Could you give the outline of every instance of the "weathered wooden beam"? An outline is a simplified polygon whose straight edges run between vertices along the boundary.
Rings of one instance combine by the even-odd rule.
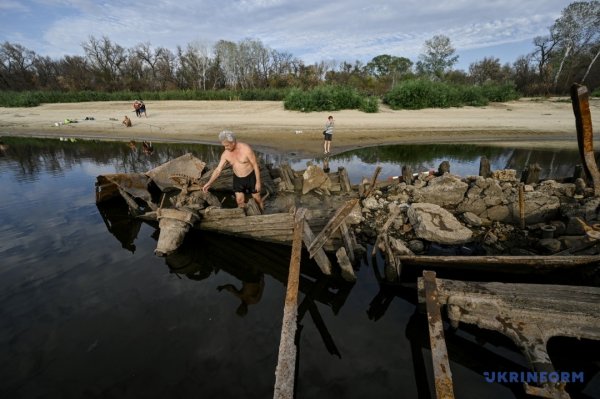
[[[436,395],[438,399],[449,399],[454,398],[453,385],[452,377],[444,335],[443,323],[441,318],[440,303],[438,299],[438,291],[435,272],[427,271],[423,271],[423,282],[428,321],[429,333],[435,383]]]
[[[338,169],[339,178],[342,191],[347,192],[351,192],[352,190],[350,182],[347,171],[345,168],[340,166]]]
[[[592,121],[589,103],[589,92],[586,86],[575,84],[571,86],[571,97],[576,124],[578,145],[580,156],[583,162],[584,169],[587,177],[593,182],[595,196],[600,196],[600,172],[596,163],[593,147],[593,134]]]
[[[358,199],[353,199],[346,202],[343,206],[338,209],[334,215],[320,233],[316,237],[308,249],[311,258],[313,258],[318,250],[323,247],[323,246],[334,232],[340,227],[341,223],[343,223],[352,210],[356,205],[358,203]]]
[[[520,183],[518,188],[519,210],[519,214],[520,226],[521,230],[525,230],[525,214],[524,185]]]
[[[379,243],[383,237],[383,236],[387,234],[387,231],[396,218],[400,213],[401,209],[397,206],[388,217],[377,237],[376,240],[375,244],[373,246],[372,252],[371,256],[375,256]]]
[[[353,269],[352,264],[351,264],[344,247],[340,247],[336,252],[336,257],[338,261],[338,265],[340,266],[341,270],[341,275],[343,279],[349,282],[356,282],[356,276]]]
[[[226,234],[251,238],[260,239],[266,241],[288,244],[292,242],[293,224],[293,214],[283,213],[267,215],[261,215],[223,218],[223,211],[214,209],[206,214],[196,226],[199,230],[213,231]],[[243,208],[238,211],[230,210],[234,214],[240,211],[243,215]]]
[[[491,168],[490,163],[486,156],[482,156],[480,159],[479,176],[481,176],[485,178],[487,178],[491,176]]]
[[[331,263],[323,248],[320,248],[315,254],[314,258],[313,258],[321,270],[325,275],[331,275]],[[315,237],[313,232],[307,221],[305,219],[304,223],[303,236],[303,241],[306,248],[308,248],[313,241]]]
[[[340,225],[340,230],[343,243],[347,253],[347,255],[351,263],[355,262],[354,250],[355,251],[354,243],[350,235],[350,232],[345,222]]]
[[[542,372],[552,372],[554,368],[547,352],[546,344],[552,337],[559,336],[600,340],[600,287],[569,286],[536,284],[513,284],[478,282],[467,282],[454,280],[436,279],[439,304],[447,306],[448,316],[453,325],[457,325],[461,322],[476,325],[481,328],[497,331],[511,339],[522,351],[533,369]],[[530,392],[544,392],[555,398],[569,398],[562,384],[546,383],[539,387],[525,387]],[[420,278],[419,287],[423,284]],[[418,301],[423,302],[421,295]]]
[[[375,186],[377,178],[381,171],[381,166],[377,166],[374,172],[369,184],[369,188],[365,191],[364,196],[365,198],[369,196],[373,191],[375,188]]]
[[[279,348],[278,362],[275,373],[276,377],[274,396],[275,399],[293,399],[294,395],[295,375],[295,371],[297,348],[295,342],[297,323],[298,307],[297,307],[299,284],[301,255],[304,223],[305,209],[301,208],[296,211],[294,221],[292,249],[284,308],[281,338]]]
[[[407,184],[408,185],[412,185],[413,181],[413,177],[412,168],[409,166],[402,166],[401,170],[402,178],[403,182]]]
[[[385,256],[386,260],[385,269],[385,277],[388,282],[395,283],[399,282],[402,270],[402,262],[394,253],[389,242],[389,237],[387,234],[383,234],[383,243]]]

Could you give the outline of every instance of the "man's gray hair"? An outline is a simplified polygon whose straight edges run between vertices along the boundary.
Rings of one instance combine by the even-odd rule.
[[[221,142],[226,141],[231,142],[235,142],[236,140],[235,134],[231,131],[227,130],[224,130],[219,133],[219,139]]]

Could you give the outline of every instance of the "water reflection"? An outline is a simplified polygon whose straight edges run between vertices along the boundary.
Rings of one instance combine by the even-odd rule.
[[[217,146],[153,143],[154,151],[146,155],[138,142],[134,152],[126,143],[3,138],[4,149],[0,154],[0,320],[0,394],[4,397],[225,397],[263,398],[272,396],[290,253],[289,247],[254,242],[198,232],[191,233],[179,251],[165,258],[154,257],[157,227],[129,217],[125,204],[95,205],[93,190],[97,174],[143,172],[189,151],[209,162],[217,162],[221,149]],[[354,285],[323,276],[304,252],[302,259],[298,316],[300,321],[297,398],[429,397],[432,392],[426,321],[416,310],[416,289],[387,286],[378,274],[383,267],[364,259],[356,271],[358,281]],[[511,398],[524,396],[521,385],[486,384],[481,373],[490,369],[523,370],[525,362],[501,337],[463,328],[446,336],[458,398]],[[421,146],[403,151],[389,149],[389,158],[377,155],[376,149],[362,150],[330,158],[331,170],[341,166],[355,169],[353,182],[383,161],[385,173],[395,174],[409,159],[427,169],[448,158],[455,173],[460,162],[446,153],[428,153]],[[598,396],[597,343],[567,343],[550,354],[562,360],[566,370],[577,366],[567,360],[569,352],[578,354],[577,362],[586,372],[586,385],[576,387],[580,398]],[[494,149],[472,150],[463,162],[477,171],[480,154],[496,160],[499,169],[511,159],[518,163],[538,155]],[[543,156],[551,165],[572,163],[570,155],[557,152],[555,158]],[[306,160],[290,160],[277,154],[260,154],[267,162],[292,161],[303,167]],[[244,318],[237,315],[241,305],[248,310]],[[408,158],[414,152],[424,158]]]
[[[362,177],[370,177],[377,166],[382,166],[381,179],[400,175],[402,166],[410,166],[414,172],[436,170],[442,161],[449,160],[451,167],[451,172],[460,176],[477,175],[481,156],[487,156],[492,169],[516,169],[519,175],[526,165],[537,163],[542,167],[540,178],[561,178],[573,176],[575,165],[582,163],[576,149],[538,148],[534,149],[493,147],[477,145],[390,145],[357,149],[325,158],[289,158],[285,155],[274,153],[257,153],[265,162],[277,165],[286,161],[295,169],[304,169],[308,161],[321,164],[336,171],[338,167],[346,167],[352,183],[358,183]],[[63,142],[53,139],[31,139],[4,137],[2,141],[7,148],[0,153],[0,173],[6,172],[6,163],[10,161],[9,167],[19,180],[33,180],[42,172],[58,176],[85,161],[113,168],[116,173],[144,172],[170,160],[189,152],[209,164],[218,162],[222,148],[216,145],[161,143],[131,143],[84,140],[73,142]]]

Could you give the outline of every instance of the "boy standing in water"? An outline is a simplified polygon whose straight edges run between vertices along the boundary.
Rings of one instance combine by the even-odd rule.
[[[331,154],[331,149],[330,151],[332,138],[334,131],[334,123],[333,116],[329,116],[327,122],[325,126],[324,135],[324,154],[326,155]]]

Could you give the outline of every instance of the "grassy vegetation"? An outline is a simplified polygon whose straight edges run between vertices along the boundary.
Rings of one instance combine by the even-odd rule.
[[[321,111],[332,111],[344,109],[359,109],[366,101],[360,93],[354,88],[342,86],[322,86],[309,90],[292,89],[284,99],[284,108],[288,110],[296,110],[304,112]]]
[[[366,96],[353,87],[326,85],[309,90],[292,89],[210,90],[206,91],[192,90],[175,90],[156,92],[134,92],[130,91],[108,92],[83,91],[79,92],[41,91],[26,91],[22,92],[6,91],[0,92],[0,107],[32,107],[44,103],[64,103],[98,101],[132,101],[139,98],[145,101],[160,100],[208,100],[283,101],[285,109],[305,112],[320,111],[334,111],[344,109],[358,109],[364,112],[374,113],[379,111],[379,98],[371,96]],[[425,80],[409,80],[401,82],[385,95],[383,101],[394,109],[410,109],[459,107],[467,105],[474,106],[482,106],[492,102],[509,101],[520,97],[512,85],[485,85],[479,86],[450,84]],[[600,96],[600,88],[591,94],[596,97]]]
[[[600,97],[600,88],[598,88],[594,90],[591,94],[592,97]]]
[[[460,85],[456,85],[439,82],[434,82],[426,80],[411,80],[402,82],[395,87],[384,96],[384,103],[388,104],[392,109],[408,109],[439,108],[458,107],[467,105],[474,106],[482,106],[486,105],[490,102],[499,102],[512,100],[520,98],[518,94],[512,85],[486,85],[480,86]]]
[[[114,92],[103,92],[89,91],[71,92],[49,91],[25,91],[21,92],[9,91],[0,91],[0,106],[7,107],[31,107],[46,103],[65,103],[99,101],[132,101],[136,99],[141,99],[145,101],[160,100],[228,100],[263,101],[268,100],[283,101],[289,89],[249,89],[236,91],[230,90],[210,90],[206,91],[190,90],[176,90],[156,92],[147,91],[143,92],[122,91]]]

